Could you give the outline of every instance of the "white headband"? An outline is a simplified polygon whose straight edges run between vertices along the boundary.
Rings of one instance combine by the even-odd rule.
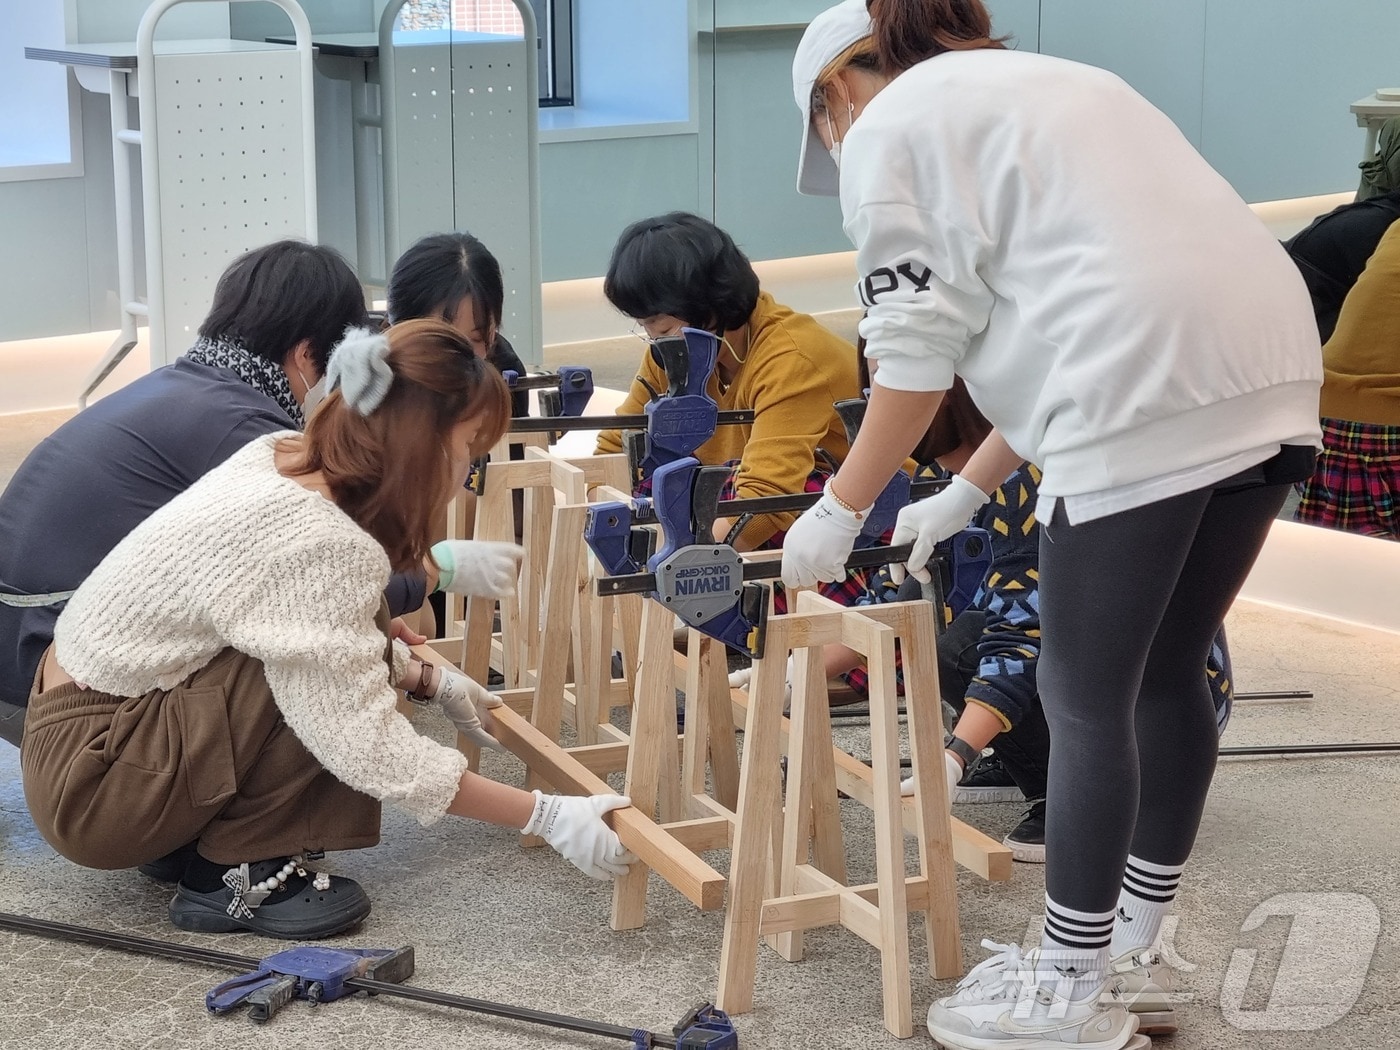
[[[368,416],[380,405],[388,394],[394,378],[393,372],[387,360],[390,348],[387,338],[383,333],[364,327],[349,327],[340,341],[332,350],[326,374],[328,392],[339,387],[346,405],[362,416]]]

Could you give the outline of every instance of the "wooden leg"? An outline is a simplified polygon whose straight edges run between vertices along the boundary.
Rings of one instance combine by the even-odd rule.
[[[577,571],[586,505],[556,506],[552,513],[553,527],[548,556],[548,578],[553,584],[544,591],[544,619],[541,633],[552,641],[542,648],[543,658],[537,670],[531,723],[550,740],[559,740],[562,728],[562,712],[569,648],[566,640],[571,637]],[[546,785],[533,770],[526,777],[525,789],[546,789]],[[535,837],[522,837],[523,844],[533,846],[541,844]]]
[[[811,679],[817,687],[816,702],[810,703],[804,737],[809,755],[806,778],[810,786],[812,835],[812,863],[815,868],[841,883],[848,879],[833,755],[834,749],[824,667],[818,667],[816,678]]]
[[[628,687],[628,696],[635,697],[639,667],[641,630],[643,611],[646,600],[643,595],[624,595],[615,599],[620,637],[618,647],[622,656],[623,675]]]
[[[855,646],[866,653],[868,662],[874,805],[881,962],[885,1026],[895,1037],[906,1038],[913,1035],[903,833],[900,790],[899,739],[895,669],[895,631],[853,613],[851,627],[867,644]]]
[[[752,1009],[762,909],[769,873],[773,826],[781,801],[780,759],[782,748],[781,730],[786,656],[791,647],[788,628],[770,620],[767,644],[771,656],[755,663],[748,708],[739,791],[739,804],[731,856],[728,902],[719,968],[717,1006],[730,1013],[742,1013]]]
[[[907,718],[916,789],[913,803],[920,872],[928,880],[928,905],[923,913],[931,976],[942,979],[957,978],[963,973],[952,831],[942,753],[943,732],[932,609],[912,609],[902,641]]]
[[[664,749],[676,751],[676,732],[672,662],[672,614],[658,602],[648,601],[643,611],[641,649],[643,656],[632,708],[631,735],[624,792],[632,799],[633,806],[648,818],[654,818],[659,798]],[[648,868],[639,863],[632,865],[628,875],[615,880],[611,924],[614,930],[633,929],[642,925],[645,915]]]
[[[706,721],[713,797],[722,806],[732,812],[738,810],[739,762],[732,706],[729,695],[725,646],[715,641],[709,651],[710,669],[699,698],[699,704],[706,709]]]
[[[710,730],[710,709],[706,699],[713,684],[714,664],[712,657],[714,640],[695,631],[689,631],[684,684],[685,722],[683,736],[681,781],[683,790],[687,797],[707,794],[707,765]]]
[[[462,643],[462,657],[460,664],[464,672],[485,686],[489,676],[494,629],[493,624],[496,608],[495,600],[473,597],[467,602]]]
[[[614,610],[611,599],[598,597],[592,585],[585,587],[579,597],[579,621],[576,634],[579,672],[575,682],[575,731],[579,745],[590,745],[600,743],[599,725],[607,718],[611,681],[611,659]]]
[[[811,745],[809,726],[815,708],[825,704],[825,695],[813,696],[814,688],[823,677],[821,648],[813,646],[793,652],[792,698],[789,711],[790,737],[785,796],[782,840],[778,855],[778,896],[786,898],[797,894],[797,868],[808,863],[812,832],[813,790],[808,764],[819,749]],[[769,944],[785,959],[792,962],[801,961],[804,949],[804,936],[801,928],[769,937]],[[772,653],[769,659],[782,659],[780,654]]]

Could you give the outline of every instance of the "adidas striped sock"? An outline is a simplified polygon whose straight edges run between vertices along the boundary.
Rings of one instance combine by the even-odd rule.
[[[1092,913],[1073,910],[1056,903],[1047,893],[1041,957],[1047,964],[1047,977],[1068,980],[1069,984],[1061,984],[1061,993],[1075,1001],[1091,994],[1097,995],[1104,982],[1109,957],[1108,952],[1114,926],[1114,912]]]
[[[1128,952],[1155,945],[1164,918],[1170,912],[1184,867],[1156,864],[1130,855],[1127,862],[1110,948],[1111,956],[1117,958]]]

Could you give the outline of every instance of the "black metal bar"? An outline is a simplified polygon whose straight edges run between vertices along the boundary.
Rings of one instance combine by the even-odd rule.
[[[132,935],[115,933],[0,912],[0,928],[56,939],[95,945],[244,972],[257,971],[262,960]],[[345,981],[346,986],[360,990],[525,1022],[632,1042],[636,1029],[446,993],[364,978],[352,978]],[[664,1048],[676,1048],[676,1038],[660,1033],[649,1033],[651,1045]]]
[[[431,1004],[451,1007],[556,1028],[623,1040],[632,1041],[635,1030],[609,1024],[445,993],[430,991],[392,983],[357,978],[345,981],[346,985],[354,988]],[[652,1045],[665,1048],[675,1048],[676,1038],[659,1033],[649,1033]]]
[[[912,543],[895,546],[878,546],[854,551],[845,564],[847,570],[882,566],[906,561],[912,553]],[[603,596],[636,593],[650,593],[656,590],[656,574],[648,572],[604,577],[597,581],[598,595]],[[743,581],[772,580],[781,576],[781,563],[777,561],[743,561],[742,566]],[[939,556],[937,551],[931,561],[936,561]]]
[[[823,497],[820,491],[759,497],[752,497],[718,501],[715,505],[716,511],[715,517],[732,519],[744,514],[758,515],[806,510],[815,505]],[[925,480],[912,483],[910,499],[917,500],[932,495],[946,487],[948,482],[941,480]],[[657,524],[658,519],[652,506],[633,508],[633,523],[639,525]]]
[[[612,415],[541,417],[512,417],[509,432],[513,434],[562,432],[580,430],[647,429],[651,418],[644,414]],[[754,410],[725,410],[718,413],[717,425],[750,424],[754,421]]]
[[[0,927],[36,935],[159,956],[232,970],[253,971],[261,965],[262,960],[169,942],[155,940],[134,935],[113,933],[6,913],[0,913]]]
[[[1223,757],[1283,757],[1291,755],[1333,755],[1400,752],[1400,742],[1383,742],[1371,743],[1351,742],[1346,743],[1311,744],[1295,745],[1221,747],[1218,753]]]
[[[1319,757],[1355,754],[1379,754],[1400,752],[1400,742],[1352,743],[1285,745],[1273,745],[1222,747],[1218,750],[1221,757],[1260,757],[1315,756]],[[910,759],[901,759],[900,768],[911,768]]]
[[[561,387],[561,376],[557,373],[547,373],[543,374],[528,374],[518,375],[516,379],[509,383],[510,391],[524,391],[544,389],[557,389]]]
[[[1243,692],[1234,694],[1234,701],[1259,701],[1281,699],[1312,699],[1315,695],[1309,691],[1282,691],[1278,692]],[[830,714],[831,721],[869,719],[869,704],[852,704],[845,706],[832,708]],[[906,715],[905,707],[898,707],[897,715]]]

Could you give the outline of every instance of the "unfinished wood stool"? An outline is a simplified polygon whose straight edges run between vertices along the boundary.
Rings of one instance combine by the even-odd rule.
[[[803,930],[830,925],[842,925],[880,951],[884,1025],[899,1038],[913,1035],[908,928],[909,912],[923,913],[931,976],[948,979],[962,973],[951,828],[941,752],[942,739],[932,607],[926,601],[846,609],[806,592],[799,596],[796,613],[769,619],[765,658],[755,662],[748,708],[716,1005],[730,1014],[752,1009],[759,942],[764,937],[785,959],[801,958]],[[872,750],[872,805],[875,821],[876,884],[848,885],[844,854],[833,845],[832,828],[839,828],[837,788],[820,646],[840,642],[865,655],[869,671]],[[919,871],[906,874],[895,668],[895,640],[902,650],[915,791],[913,800]],[[781,758],[785,668],[789,652],[795,654],[786,806],[782,806]]]

